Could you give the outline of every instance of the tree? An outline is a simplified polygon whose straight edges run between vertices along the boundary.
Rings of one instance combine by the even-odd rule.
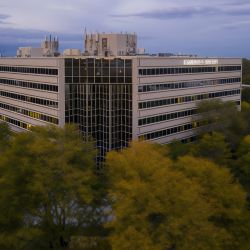
[[[242,70],[242,80],[244,84],[249,84],[250,82],[250,60],[244,58],[242,64],[243,65]]]
[[[230,173],[229,169],[218,166],[211,161],[207,161],[201,158],[195,158],[190,156],[186,156],[179,159],[179,160],[175,165],[176,168],[180,170],[190,179],[198,182],[202,189],[203,195],[207,200],[211,207],[213,215],[209,217],[209,221],[213,223],[218,228],[225,231],[229,238],[222,245],[220,249],[232,249],[243,250],[247,249],[250,243],[250,215],[246,208],[246,195],[242,188],[234,179]]]
[[[154,144],[134,142],[130,147],[120,152],[108,152],[107,161],[108,175],[111,185],[109,194],[111,200],[113,220],[108,224],[113,230],[110,237],[112,249],[145,249],[156,250],[165,249],[169,250],[215,249],[244,249],[248,238],[244,239],[246,232],[241,227],[247,228],[242,217],[245,210],[245,194],[241,187],[235,182],[227,169],[219,167],[210,161],[195,158],[190,156],[182,157],[175,163],[165,156],[165,147],[160,148]],[[237,243],[237,237],[242,233],[241,241]],[[239,228],[233,226],[241,226]]]
[[[1,153],[8,148],[11,139],[12,133],[8,125],[7,124],[7,123],[0,122],[0,153]]]
[[[194,144],[189,146],[191,151],[194,156],[199,157],[207,158],[213,161],[217,164],[222,165],[227,165],[231,159],[232,156],[230,150],[230,146],[226,143],[224,135],[220,133],[216,132],[213,132],[215,133],[206,134],[202,136],[200,140],[199,140]]]
[[[247,127],[245,135],[246,135],[250,134],[250,103],[243,101],[241,105],[241,108],[242,116],[247,125]]]
[[[173,141],[173,142],[167,145],[166,146],[166,150],[167,154],[171,159],[175,160],[182,156],[186,155],[190,153],[190,149],[191,149],[190,145],[186,144],[187,143],[183,143],[180,141]]]
[[[203,101],[198,104],[198,113],[200,113],[201,119],[207,121],[207,126],[201,127],[200,129],[202,133],[210,131],[222,133],[225,137],[226,141],[230,143],[231,147],[235,150],[239,144],[241,140],[246,134],[248,125],[241,112],[237,108],[236,104],[233,102],[224,102],[220,99],[216,100]]]
[[[94,160],[95,152],[91,143],[84,143],[78,131],[75,127],[69,125],[64,128],[60,128],[52,126],[46,127],[36,127],[30,132],[21,133],[17,134],[13,140],[9,149],[0,158],[0,231],[0,249],[67,249],[72,236],[82,235],[91,224],[96,223],[94,205],[96,194],[96,177],[94,174]]]
[[[243,186],[244,186],[248,193],[249,199],[250,197],[250,135],[249,135],[245,137],[241,143],[237,152],[237,156],[238,158],[235,165],[233,169],[235,173],[235,174]]]
[[[243,88],[242,91],[242,101],[245,102],[243,101],[250,103],[250,89],[248,86],[247,88]],[[249,82],[250,84],[250,81]]]

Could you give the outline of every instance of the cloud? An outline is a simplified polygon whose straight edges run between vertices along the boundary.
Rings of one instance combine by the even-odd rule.
[[[250,20],[246,20],[248,21],[231,22],[233,23],[222,24],[218,26],[217,27],[218,30],[223,29],[228,30],[232,30],[239,31],[240,28],[243,28],[244,30],[244,26],[249,26],[250,24]]]
[[[229,5],[236,6],[247,4],[249,4],[249,0],[236,0],[228,1],[228,0],[223,4],[227,6]]]
[[[140,36],[139,38],[138,36],[138,40],[145,40],[143,41],[148,40],[153,40],[157,38],[154,36]]]
[[[45,36],[51,34],[53,38],[54,35],[59,37],[61,51],[67,48],[77,48],[82,49],[83,45],[83,37],[81,33],[72,34],[64,33],[51,33],[44,30],[26,29],[8,28],[0,27],[0,32],[1,36],[0,43],[0,53],[5,55],[9,55],[14,56],[18,47],[27,47],[25,46],[39,47]]]
[[[0,14],[0,24],[7,24],[8,22],[4,21],[10,17],[10,15],[2,14]]]
[[[250,7],[246,8],[235,8],[227,10],[224,11],[225,14],[236,16],[249,16],[250,14]]]
[[[250,35],[248,31],[250,18],[250,0],[169,0],[80,0],[0,0],[0,52],[9,51],[13,56],[18,46],[30,46],[39,47],[46,34],[59,35],[61,50],[68,48],[83,48],[83,42],[82,35],[85,25],[89,31],[121,32],[119,31],[138,32],[138,43],[140,47],[145,47],[149,52],[156,53],[160,51],[168,51],[209,55],[238,55],[250,56],[250,50],[249,43]]]
[[[222,6],[213,7],[205,6],[191,6],[173,7],[169,7],[164,9],[147,11],[135,13],[125,14],[115,14],[111,16],[117,18],[125,17],[123,18],[130,17],[140,17],[150,19],[182,19],[189,18],[197,16],[209,16],[214,15],[214,16],[218,15],[233,16],[249,16],[250,14],[250,5],[245,6],[233,7],[229,5],[224,5]]]
[[[44,39],[45,35],[49,35],[50,34],[53,36],[57,36],[67,42],[70,42],[83,39],[82,38],[82,34],[81,33],[77,34],[70,34],[58,32],[58,33],[53,32],[53,33],[44,30],[26,29],[8,28],[0,27],[1,40],[0,43],[6,42],[13,43],[11,42],[15,43],[19,42],[22,43],[24,42],[29,43],[40,42]]]
[[[188,18],[197,15],[201,15],[212,14],[218,11],[217,10],[217,9],[209,7],[201,7],[199,6],[195,7],[191,7],[187,6],[189,7],[180,7],[170,8],[163,10],[155,10],[144,12],[131,14],[111,15],[114,17],[141,17],[145,18],[162,19],[185,18]]]

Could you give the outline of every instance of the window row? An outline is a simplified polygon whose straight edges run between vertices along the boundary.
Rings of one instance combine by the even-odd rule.
[[[6,79],[0,78],[0,84],[3,84],[16,86],[25,88],[29,88],[42,90],[54,92],[58,92],[58,86],[54,85],[47,84],[43,84],[31,82],[27,82],[11,79]]]
[[[6,72],[21,73],[32,74],[49,75],[58,75],[58,69],[44,68],[34,68],[22,67],[4,66],[0,66],[0,72]]]
[[[207,73],[216,72],[217,70],[217,68],[215,67],[174,67],[172,68],[149,68],[139,69],[139,75],[166,75],[185,74],[190,74],[203,73]],[[237,65],[233,66],[222,66],[218,67],[218,72],[219,71],[239,71],[241,70],[241,66]]]
[[[188,110],[182,111],[165,114],[158,115],[153,117],[148,117],[140,119],[139,118],[138,124],[139,126],[156,123],[164,121],[171,120],[184,117],[190,116],[196,114],[197,114],[197,109],[190,109]]]
[[[98,59],[94,58],[80,59],[73,59],[65,59],[65,82],[68,83],[132,83],[132,60],[130,59],[126,60],[118,58],[110,60],[108,59]]]
[[[102,59],[94,58],[79,59],[73,58],[66,58],[65,61],[65,67],[90,67],[94,68],[105,67],[120,67],[118,68],[127,67],[132,67],[132,60],[130,59],[126,59],[126,60],[119,58],[112,59],[100,58]]]
[[[132,83],[132,77],[73,77],[69,76],[71,77],[65,77],[65,83],[73,84],[77,84],[82,83],[80,84],[93,83],[99,83],[97,84],[104,83],[112,83],[116,84],[119,83],[123,83],[127,84],[128,83]]]
[[[158,138],[174,134],[182,132],[196,128],[197,128],[203,125],[203,122],[199,121],[195,122],[194,122],[187,124],[183,125],[174,127],[171,128],[158,131],[149,133],[139,136],[139,139],[145,140],[149,140]]]
[[[30,130],[32,126],[31,124],[28,124],[18,120],[13,119],[3,115],[0,115],[0,120],[4,121],[5,122],[9,123],[24,129]]]
[[[174,68],[149,68],[139,69],[139,75],[167,75],[184,74],[188,74],[203,73],[207,73],[216,72],[216,67],[176,67]]]
[[[7,92],[3,91],[0,91],[0,96],[7,97],[9,98],[23,101],[33,103],[40,105],[46,106],[54,108],[58,108],[58,102],[53,101],[49,100],[43,99],[32,97],[27,96],[14,93]]]
[[[138,86],[138,92],[143,92],[160,91],[172,89],[187,88],[204,86],[221,84],[236,83],[241,82],[241,78],[229,78],[225,79],[208,80],[198,81],[187,82],[171,83],[157,84]]]
[[[213,98],[228,96],[232,95],[236,95],[240,94],[240,89],[235,90],[223,91],[219,92],[202,94],[191,96],[178,97],[174,98],[164,99],[150,101],[142,102],[139,103],[139,109],[143,109],[155,107],[159,106],[163,106],[167,105],[184,103],[189,102],[197,101],[202,100]]]
[[[218,71],[240,71],[241,70],[241,66],[233,65],[235,66],[220,66],[218,69]]]
[[[110,77],[108,76],[115,77],[119,77],[132,76],[132,69],[130,68],[90,68],[84,67],[86,68],[73,67],[75,68],[65,68],[65,76],[73,76],[78,77],[76,76],[89,77]]]
[[[58,120],[57,118],[46,115],[36,112],[24,109],[14,106],[8,105],[10,104],[0,103],[0,108],[11,111],[17,113],[27,116],[44,121],[55,124],[58,124]]]

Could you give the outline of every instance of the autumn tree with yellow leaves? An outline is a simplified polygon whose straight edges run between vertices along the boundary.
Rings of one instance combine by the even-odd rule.
[[[164,147],[142,142],[133,143],[129,148],[119,152],[110,152],[107,157],[107,164],[110,187],[109,195],[113,208],[112,213],[113,219],[108,226],[112,228],[110,239],[113,250],[134,249],[153,250],[164,249],[170,250],[225,249],[247,249],[249,241],[248,236],[249,220],[247,216],[246,205],[246,194],[238,183],[233,178],[228,169],[220,167],[208,160],[186,156],[180,158],[174,162],[165,156]]]

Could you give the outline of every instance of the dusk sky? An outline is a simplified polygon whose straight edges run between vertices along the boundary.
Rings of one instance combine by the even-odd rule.
[[[18,46],[38,46],[47,34],[59,35],[61,49],[68,48],[83,48],[83,33],[85,26],[88,32],[136,32],[138,36],[139,47],[144,47],[148,53],[167,52],[186,54],[196,54],[204,56],[222,56],[245,57],[250,58],[250,0],[168,0],[0,0],[0,53],[7,55],[15,55]]]

